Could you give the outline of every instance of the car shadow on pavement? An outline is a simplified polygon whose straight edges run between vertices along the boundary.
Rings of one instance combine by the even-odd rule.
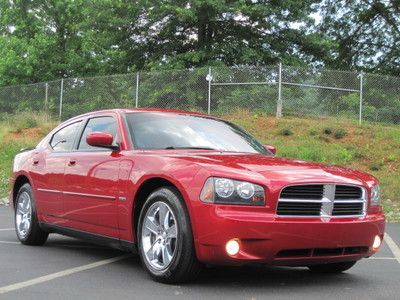
[[[359,285],[368,284],[369,280],[354,273],[350,270],[346,273],[334,274],[319,274],[310,272],[306,267],[289,267],[267,266],[246,266],[244,267],[217,267],[205,268],[200,275],[196,283],[209,287],[217,285],[221,288],[224,287],[231,288],[234,286],[243,287],[244,285],[247,287],[279,287],[292,286],[308,288],[326,286],[340,286],[341,284],[350,285]]]
[[[226,267],[219,267],[213,266],[204,268],[197,280],[186,284],[182,284],[182,288],[198,286],[222,289],[239,290],[246,288],[264,289],[267,287],[278,289],[288,287],[294,287],[304,289],[317,288],[315,289],[334,287],[362,286],[370,284],[372,279],[367,276],[361,276],[359,271],[355,272],[352,269],[344,273],[338,274],[318,274],[310,272],[307,268],[299,267],[294,268],[290,267],[262,266]],[[44,247],[55,248],[59,251],[73,251],[77,254],[84,256],[96,257],[100,258],[105,256],[109,257],[122,255],[127,253],[117,250],[100,246],[72,238],[66,239],[51,239],[46,243]],[[141,264],[138,254],[131,254],[133,256],[113,264],[127,272],[142,273],[137,275],[141,280],[152,282],[151,278],[147,275]]]
[[[74,254],[78,254],[82,256],[89,256],[92,258],[96,258],[101,259],[105,256],[109,257],[118,256],[126,254],[125,252],[115,249],[109,247],[105,247],[91,243],[81,240],[68,237],[63,237],[61,238],[51,238],[44,244],[43,248],[52,249],[56,249],[57,251],[68,252],[74,252]]]

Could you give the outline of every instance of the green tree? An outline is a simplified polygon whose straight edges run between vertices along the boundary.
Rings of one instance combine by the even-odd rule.
[[[355,0],[351,1],[343,0],[324,0],[319,7],[322,18],[319,28],[321,32],[332,39],[331,58],[326,60],[327,66],[336,68],[364,70],[395,75],[400,75],[400,0]]]
[[[315,21],[309,15],[316,10],[314,5],[318,0],[297,1],[227,0],[160,0],[139,0],[135,1],[123,0],[0,0],[0,85],[34,82],[64,77],[87,76],[130,72],[134,70],[172,68],[188,68],[209,65],[267,65],[281,61],[288,64],[300,65],[308,63],[321,61],[327,51],[327,41],[310,29]]]
[[[146,63],[150,68],[171,67],[187,68],[215,63],[231,66],[244,64],[257,65],[266,65],[275,63],[279,61],[296,65],[319,60],[326,54],[325,40],[308,29],[313,25],[314,19],[309,16],[314,11],[313,4],[320,1],[309,0],[305,1],[282,1],[242,0],[236,1],[222,0],[159,0],[142,1],[147,8],[144,12],[143,28],[146,33],[145,49]]]

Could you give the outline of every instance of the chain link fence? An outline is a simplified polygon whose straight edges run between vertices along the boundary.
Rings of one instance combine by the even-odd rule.
[[[100,109],[113,108],[152,107],[180,109],[196,111],[212,114],[225,114],[241,108],[252,111],[268,113],[278,117],[291,115],[300,116],[334,117],[353,119],[360,121],[382,122],[400,125],[400,78],[387,76],[340,71],[275,65],[263,67],[245,66],[235,67],[202,68],[183,70],[174,70],[143,72],[119,75],[84,78],[71,78],[36,84],[4,87],[0,87],[0,118],[25,111],[40,112],[61,120],[86,112]]]

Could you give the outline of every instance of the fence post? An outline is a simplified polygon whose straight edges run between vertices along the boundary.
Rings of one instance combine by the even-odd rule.
[[[359,98],[360,96],[359,103],[359,123],[361,126],[362,120],[362,113],[363,97],[363,72],[361,72],[359,76],[360,77],[360,81]]]
[[[280,61],[279,65],[278,90],[278,98],[277,105],[276,118],[281,118],[282,116],[282,79],[282,64]]]
[[[46,81],[45,86],[45,102],[44,104],[45,108],[44,106],[45,110],[45,116],[47,122],[48,119],[48,114],[49,116],[48,109],[48,84]]]
[[[60,87],[60,91],[59,108],[59,120],[61,121],[62,116],[62,112],[63,98],[63,86],[64,82],[62,78],[61,80]]]
[[[211,67],[209,67],[207,77],[206,75],[206,79],[208,82],[208,104],[207,113],[210,114],[211,112],[211,86],[212,82]]]
[[[135,107],[138,108],[139,94],[139,72],[137,72],[136,75],[136,84],[135,99]]]

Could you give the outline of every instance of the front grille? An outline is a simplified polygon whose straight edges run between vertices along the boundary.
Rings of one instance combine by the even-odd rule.
[[[334,216],[357,215],[362,215],[363,211],[363,203],[335,203],[334,206],[332,214]]]
[[[284,202],[280,202],[278,208],[278,215],[294,215],[315,216],[319,216],[320,214],[322,203],[302,203]]]
[[[296,186],[291,186],[286,188],[282,190],[280,197],[282,199],[321,199],[323,194],[323,185],[298,185]]]
[[[366,199],[364,189],[360,187],[347,185],[321,184],[312,184],[308,185],[296,185],[285,187],[280,194],[277,209],[277,215],[284,216],[334,217],[360,217],[365,216],[366,208]]]
[[[279,251],[275,257],[277,259],[299,258],[316,257],[342,256],[351,255],[365,255],[368,251],[368,247],[364,246],[359,246],[355,247],[333,248],[324,248],[302,249],[288,249]]]
[[[336,185],[335,196],[335,200],[341,200],[356,199],[360,199],[362,196],[362,189],[358,187],[354,186],[338,185]]]

